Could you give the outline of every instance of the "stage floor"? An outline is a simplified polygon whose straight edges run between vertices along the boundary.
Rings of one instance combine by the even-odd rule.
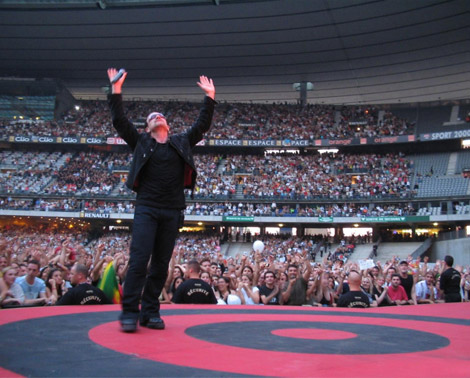
[[[140,328],[133,335],[120,332],[118,320],[120,306],[78,306],[23,308],[0,310],[0,377],[32,376],[37,377],[204,377],[262,376],[283,377],[427,377],[470,377],[470,303],[458,303],[369,309],[350,309],[274,306],[218,306],[162,305],[162,314],[167,327],[163,331]]]

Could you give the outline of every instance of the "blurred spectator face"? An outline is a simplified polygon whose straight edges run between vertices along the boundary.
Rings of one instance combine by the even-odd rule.
[[[181,283],[184,282],[182,277],[179,277],[175,279],[174,284],[174,289],[176,290]]]
[[[27,274],[30,279],[33,279],[37,277],[39,273],[39,268],[36,264],[32,263],[29,263],[27,267]]]
[[[371,272],[374,277],[377,277],[379,273],[379,269],[375,267],[371,269]]]
[[[243,275],[252,276],[252,271],[249,267],[245,267],[242,272]]]
[[[181,270],[180,268],[176,267],[175,267],[173,271],[173,276],[174,278],[178,277],[182,277]]]
[[[209,273],[207,272],[202,272],[200,277],[201,279],[202,280],[210,285],[211,283],[211,278]]]
[[[287,282],[288,277],[286,273],[282,272],[279,279],[280,284],[282,285],[286,282]]]
[[[202,270],[207,272],[210,271],[211,264],[209,260],[208,262],[207,260],[202,262],[201,267]]]
[[[218,288],[220,292],[226,292],[228,288],[228,284],[227,283],[223,278],[219,278],[218,283]]]
[[[251,286],[252,282],[252,281],[248,275],[244,274],[245,275],[242,275],[241,279],[242,283],[247,285]]]
[[[7,267],[7,258],[4,256],[0,256],[0,270],[1,270]]]
[[[399,277],[392,277],[391,283],[394,288],[396,288],[400,285],[401,281]]]
[[[27,266],[23,265],[19,268],[18,276],[23,276],[27,275],[28,271]]]
[[[124,272],[125,268],[125,264],[119,264],[118,268],[117,269],[117,273],[118,275],[122,275]]]
[[[425,276],[425,280],[427,285],[431,285],[434,284],[434,277],[432,273],[427,273]]]
[[[67,275],[67,281],[71,282],[72,278],[72,273],[70,270]]]
[[[363,278],[362,281],[362,287],[367,290],[369,290],[371,283],[369,278]]]
[[[265,274],[265,281],[266,285],[272,286],[273,285],[275,281],[275,277],[274,274],[270,273],[266,273],[268,274]]]
[[[288,270],[288,275],[289,279],[293,279],[297,278],[298,273],[298,269],[295,267],[289,267]]]
[[[381,287],[384,285],[385,281],[384,277],[382,276],[378,276],[376,280],[377,284]]]
[[[43,269],[40,273],[40,277],[38,278],[40,278],[45,281],[46,281],[49,274],[50,268],[46,267],[48,268]]]
[[[52,276],[52,280],[53,279],[55,280],[57,285],[61,285],[63,281],[63,277],[61,272],[59,271],[55,271]]]
[[[14,282],[16,278],[16,270],[12,268],[11,268],[4,273],[3,278],[6,284],[10,287]]]
[[[334,289],[335,285],[335,282],[333,278],[331,277],[329,277],[328,280],[328,286],[333,289]]]
[[[216,274],[217,272],[218,265],[216,264],[211,264],[210,267],[211,274]]]
[[[408,272],[408,265],[406,264],[401,264],[400,266],[399,264],[399,269],[400,273],[405,274],[409,273]]]

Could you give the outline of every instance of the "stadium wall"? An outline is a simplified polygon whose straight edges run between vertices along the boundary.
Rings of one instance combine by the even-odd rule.
[[[470,265],[470,238],[460,238],[462,239],[457,239],[442,241],[438,241],[434,243],[432,249],[430,258],[432,262],[438,259],[442,260],[446,255],[452,255],[455,261],[454,265]]]

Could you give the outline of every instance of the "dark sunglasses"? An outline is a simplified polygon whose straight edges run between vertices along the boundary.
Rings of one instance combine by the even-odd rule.
[[[149,122],[154,119],[158,117],[163,118],[165,118],[166,119],[164,115],[161,113],[155,112],[157,113],[153,113],[148,117],[147,122]]]

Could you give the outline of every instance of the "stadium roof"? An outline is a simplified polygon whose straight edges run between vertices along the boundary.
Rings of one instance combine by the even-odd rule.
[[[126,68],[129,73],[125,86],[126,97],[169,99],[200,100],[200,91],[195,84],[200,73],[213,77],[217,87],[217,98],[222,101],[295,102],[301,94],[292,88],[294,83],[311,82],[315,88],[307,93],[308,103],[356,104],[361,103],[402,103],[466,99],[470,98],[470,0],[266,0],[262,1],[186,0],[137,1],[109,0],[92,1],[2,0],[0,4],[0,76],[60,79],[77,98],[103,98],[102,87],[107,84],[106,67]]]

